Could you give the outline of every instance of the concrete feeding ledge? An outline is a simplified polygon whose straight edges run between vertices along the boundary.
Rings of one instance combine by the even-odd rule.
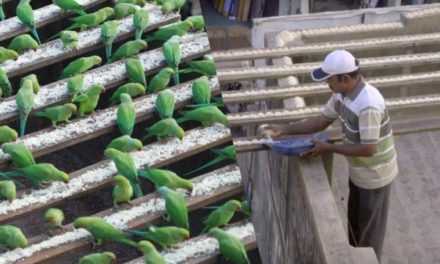
[[[66,231],[62,234],[48,238],[49,237],[40,236],[29,240],[36,241],[24,249],[17,249],[9,251],[0,255],[0,263],[4,264],[15,263],[40,263],[67,253],[90,245],[90,234],[85,229],[74,229],[72,223],[64,227]],[[240,171],[236,165],[231,165],[211,172],[193,179],[194,185],[193,193],[186,196],[187,207],[191,211],[242,192],[241,177]],[[118,211],[114,209],[109,209],[95,215],[102,217],[110,223],[117,227],[122,229],[129,228],[140,228],[153,221],[157,220],[165,214],[165,204],[163,199],[155,192],[131,201],[132,205],[129,209],[123,209]]]
[[[107,90],[123,83],[127,77],[125,67],[125,60],[121,60],[116,62],[109,64],[103,66],[84,73],[84,90],[87,91],[93,84],[103,84]],[[51,105],[60,103],[68,99],[67,86],[67,78],[59,81],[43,86],[35,97],[35,105],[34,110],[38,110]],[[182,60],[190,60],[201,56],[209,51],[209,41],[206,33],[196,33],[187,35],[181,39],[181,48]],[[141,60],[147,73],[153,72],[166,65],[166,63],[161,47],[157,49],[145,52],[135,56]],[[18,112],[16,106],[15,95],[1,102],[0,103],[0,123],[5,123],[18,118]]]
[[[62,42],[59,38],[55,40],[42,44],[37,50],[30,50],[20,54],[16,61],[10,60],[3,62],[0,65],[7,73],[9,77],[19,75],[54,63],[59,62],[71,57],[77,56],[96,49],[103,47],[100,37],[101,26],[98,26],[91,29],[78,32],[78,49],[64,49]],[[143,7],[150,12],[150,22],[148,27],[145,32],[153,30],[164,25],[178,20],[180,16],[173,13],[163,15],[159,8],[154,5],[148,4]],[[114,43],[116,43],[134,36],[132,17],[132,15],[117,21],[119,26],[119,34]]]
[[[62,19],[63,18],[76,13],[71,11],[64,13],[63,15],[61,10],[57,5],[51,4],[35,10],[34,9],[35,27],[39,28],[43,26]],[[0,41],[28,32],[30,31],[27,27],[23,26],[18,17],[12,17],[0,22]],[[97,5],[108,1],[106,0],[77,0],[77,2],[85,6],[86,9]]]
[[[44,189],[33,190],[21,195],[11,203],[4,201],[0,201],[0,223],[4,223],[37,211],[62,203],[65,198],[71,198],[78,197],[105,187],[111,184],[112,178],[118,172],[112,160],[105,160],[71,173],[69,183],[54,182]],[[216,124],[208,127],[201,127],[188,131],[182,141],[176,138],[150,144],[143,147],[142,150],[130,153],[138,169],[147,164],[152,167],[161,167],[201,152],[223,144],[231,140],[230,129],[220,124]]]
[[[51,127],[21,137],[16,141],[26,144],[32,152],[35,157],[41,156],[99,136],[114,130],[116,127],[116,114],[118,106],[114,106],[104,110],[100,110],[91,115],[78,119],[73,120],[71,123],[67,123],[60,125],[55,129]],[[149,94],[149,95],[139,98],[133,100],[137,114],[136,122],[140,122],[152,117],[155,112],[155,101],[158,94]],[[191,89],[193,81],[169,88],[173,92],[176,102],[176,107],[182,107],[192,99],[192,93]],[[9,155],[0,150],[0,168],[8,167]],[[213,94],[218,94],[220,90],[218,79],[214,77],[210,79],[210,84]]]
[[[219,245],[216,239],[205,235],[201,235],[178,244],[170,249],[160,252],[164,257],[168,263],[172,264],[183,263],[193,264],[198,263],[204,263],[209,260],[213,261],[220,254]],[[232,235],[233,235],[241,240],[247,250],[251,250],[257,248],[255,233],[252,223],[247,220],[245,220],[228,225],[223,230]],[[146,260],[142,257],[125,263],[123,264],[144,264]]]

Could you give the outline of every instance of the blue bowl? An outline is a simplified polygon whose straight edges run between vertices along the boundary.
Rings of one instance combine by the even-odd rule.
[[[329,137],[323,133],[319,135],[314,135],[306,137],[299,138],[295,138],[265,143],[266,145],[277,153],[282,155],[293,156],[298,156],[303,152],[312,149],[314,145],[313,140],[328,141]]]

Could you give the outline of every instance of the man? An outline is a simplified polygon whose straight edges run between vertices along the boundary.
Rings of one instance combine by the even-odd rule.
[[[336,50],[327,55],[321,67],[312,72],[312,79],[316,81],[326,80],[333,94],[319,116],[308,120],[284,125],[277,124],[267,125],[260,128],[263,135],[271,135],[276,138],[281,135],[314,133],[325,129],[338,118],[340,122],[344,140],[343,144],[332,144],[320,141],[315,141],[315,145],[312,149],[301,154],[303,156],[315,156],[328,153],[337,153],[346,156],[349,164],[349,194],[348,205],[349,235],[350,245],[362,247],[369,246],[373,247],[379,260],[381,254],[386,227],[391,183],[398,173],[394,144],[389,115],[383,97],[377,89],[365,82],[359,72],[358,62],[351,53],[344,50]]]

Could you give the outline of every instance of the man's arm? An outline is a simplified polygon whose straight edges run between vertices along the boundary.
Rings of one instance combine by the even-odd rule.
[[[329,125],[333,123],[333,120],[328,119],[321,115],[320,116],[302,121],[296,122],[292,124],[272,124],[263,126],[260,128],[262,134],[267,136],[269,135],[274,138],[278,137],[282,135],[306,134],[315,133],[326,129]]]

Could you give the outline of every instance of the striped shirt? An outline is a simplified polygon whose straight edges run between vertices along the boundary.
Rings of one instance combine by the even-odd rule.
[[[369,189],[374,189],[382,187],[391,182],[398,175],[398,170],[394,143],[389,114],[386,108],[384,98],[377,89],[367,83],[362,78],[352,92],[346,96],[339,93],[334,93],[322,110],[322,114],[325,118],[333,121],[337,119],[340,121],[344,140],[344,144],[377,144],[377,152],[371,157],[360,157],[346,156],[349,164],[350,172],[350,180],[356,185],[362,188]]]

